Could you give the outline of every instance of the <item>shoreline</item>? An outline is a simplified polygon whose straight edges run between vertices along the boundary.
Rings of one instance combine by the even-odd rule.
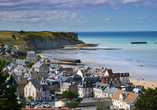
[[[141,67],[139,62],[130,61],[121,59],[116,59],[118,58],[110,56],[107,54],[103,54],[98,60],[97,57],[101,56],[93,53],[91,53],[95,51],[90,51],[87,53],[83,51],[83,53],[81,52],[80,54],[77,50],[75,51],[66,51],[62,53],[58,52],[47,53],[43,53],[46,52],[62,50],[65,51],[62,49],[55,49],[51,50],[40,50],[41,53],[40,54],[44,56],[47,56],[48,54],[49,58],[56,56],[59,58],[69,58],[69,57],[73,59],[78,59],[82,60],[80,61],[86,65],[84,66],[89,66],[93,68],[98,68],[103,67],[114,70],[112,71],[115,72],[129,72],[130,74],[130,82],[134,83],[134,85],[142,85],[146,87],[144,88],[151,87],[152,87],[153,84],[155,88],[156,87],[157,87],[157,80],[156,76],[154,72],[150,72],[153,74],[151,75],[146,73],[149,73],[151,68],[147,65],[145,65]],[[141,78],[141,77],[145,79],[143,80],[141,80],[137,82],[137,79]],[[153,71],[155,70],[157,69],[153,69]]]
[[[122,48],[104,48],[106,47],[102,48],[98,47],[97,48],[98,44],[78,44],[76,45],[67,45],[60,48],[45,50],[36,50],[37,55],[38,54],[41,54],[41,52],[48,52],[52,51],[65,50],[118,50]]]
[[[143,85],[145,88],[146,90],[148,87],[153,88],[157,87],[157,81],[144,80],[138,79],[140,80],[134,79],[130,79],[130,83],[133,83],[135,85]]]

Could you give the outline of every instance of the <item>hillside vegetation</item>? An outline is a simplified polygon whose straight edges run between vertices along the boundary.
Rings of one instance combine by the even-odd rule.
[[[7,43],[11,45],[15,46],[19,48],[27,48],[29,50],[30,45],[30,41],[32,38],[36,38],[40,40],[50,40],[55,41],[59,39],[62,40],[67,40],[74,43],[75,44],[80,44],[84,43],[82,41],[78,39],[77,34],[78,33],[64,32],[57,32],[41,31],[37,31],[39,32],[33,31],[24,31],[20,30],[22,31],[0,31],[0,42],[1,44],[5,44]]]

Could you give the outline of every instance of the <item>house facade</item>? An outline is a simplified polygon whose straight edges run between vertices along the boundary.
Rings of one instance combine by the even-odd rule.
[[[62,82],[61,84],[60,82],[60,91],[63,92],[66,90],[70,91],[68,90],[70,90],[77,93],[78,91],[77,84],[74,82],[69,82],[71,83],[66,82]]]
[[[112,101],[113,105],[114,105],[121,109],[132,110],[134,110],[134,105],[139,97],[138,94],[130,92],[127,92],[122,90],[118,90],[112,98]]]
[[[42,85],[43,90],[42,95],[42,99],[46,101],[47,99],[47,101],[50,100],[51,100],[50,97],[50,90],[48,86],[46,85]]]
[[[100,82],[99,78],[97,77],[85,77],[87,78],[83,78],[82,80],[78,85],[78,93],[80,96],[80,97],[84,98],[93,97],[94,96],[93,89],[93,83]]]
[[[93,84],[93,89],[94,97],[97,98],[102,98],[107,97],[112,98],[114,94],[118,91],[118,89],[114,87],[111,87],[111,86],[104,83],[96,82],[98,83]]]
[[[35,63],[33,66],[32,66],[34,70],[34,71],[39,72],[44,72],[49,71],[49,66],[47,64],[40,62]]]
[[[25,85],[24,90],[24,96],[28,101],[28,97],[31,96],[32,98],[32,100],[36,101],[40,101],[42,99],[42,95],[43,89],[42,87],[37,80],[31,80]]]
[[[36,62],[37,60],[36,56],[35,51],[28,51],[27,54],[26,59],[30,61],[31,62]]]

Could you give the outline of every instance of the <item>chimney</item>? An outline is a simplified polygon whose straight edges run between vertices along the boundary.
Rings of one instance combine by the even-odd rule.
[[[107,77],[106,82],[107,84],[109,82]]]
[[[113,81],[112,77],[111,80],[112,81]]]
[[[111,85],[109,83],[109,88],[111,88]]]
[[[21,81],[21,77],[18,77],[18,81]]]
[[[100,76],[97,77],[100,79]]]
[[[128,96],[128,92],[126,90],[126,98]]]
[[[71,83],[70,81],[72,87],[73,83],[71,80]]]
[[[90,85],[93,86],[93,82],[91,77],[90,81]]]
[[[106,83],[106,79],[104,78],[103,77],[103,82]]]
[[[120,73],[120,77],[122,77],[122,73]]]
[[[86,80],[87,87],[89,87],[88,78]]]

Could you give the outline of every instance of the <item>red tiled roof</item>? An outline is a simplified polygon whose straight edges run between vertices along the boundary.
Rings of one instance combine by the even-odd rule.
[[[133,103],[133,102],[137,97],[138,95],[136,93],[128,92],[128,93],[127,97],[124,93],[123,95],[123,90],[118,90],[114,95],[112,98],[113,99],[119,100],[119,97],[121,93],[125,98],[124,97],[123,101],[129,103]]]
[[[59,109],[51,108],[22,108],[22,110],[57,110]]]

